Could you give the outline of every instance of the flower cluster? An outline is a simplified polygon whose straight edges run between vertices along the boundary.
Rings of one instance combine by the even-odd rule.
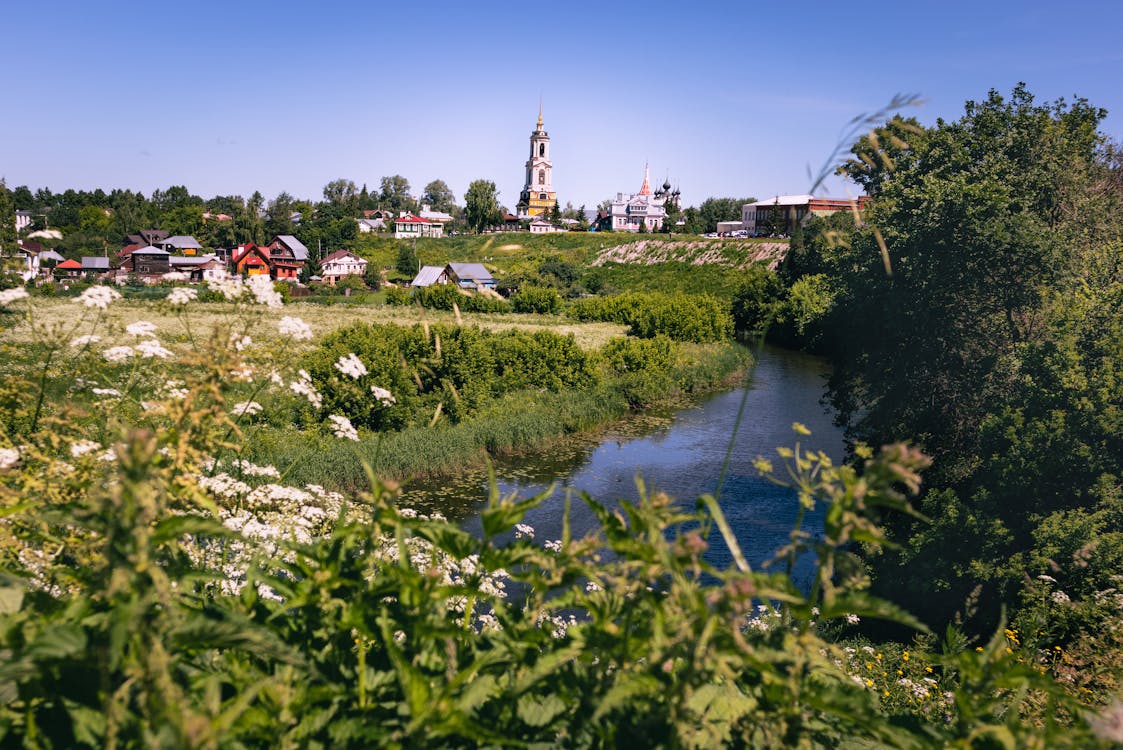
[[[344,416],[336,415],[329,415],[328,420],[331,426],[333,433],[337,438],[358,441],[359,437],[357,431],[348,418]]]
[[[369,372],[361,360],[354,353],[351,353],[341,358],[334,364],[334,368],[343,374],[357,380]]]
[[[75,301],[87,307],[95,308],[105,310],[112,301],[120,299],[121,295],[115,290],[106,286],[92,286],[83,291],[76,299]]]
[[[297,379],[290,382],[289,387],[293,392],[304,396],[314,408],[319,409],[322,405],[322,396],[316,389],[311,380],[311,376],[306,370],[299,370]]]
[[[296,341],[305,340],[311,340],[313,336],[310,326],[298,317],[288,316],[284,316],[279,322],[278,326],[280,334]]]
[[[14,288],[0,291],[0,306],[5,306],[19,299],[26,298],[30,296],[24,287],[16,287]]]
[[[167,302],[174,306],[180,306],[185,305],[192,301],[196,300],[198,295],[198,290],[187,287],[177,287],[172,290],[166,298]]]

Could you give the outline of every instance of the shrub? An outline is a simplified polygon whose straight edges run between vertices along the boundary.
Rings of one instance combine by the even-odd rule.
[[[386,304],[394,306],[408,306],[412,301],[412,296],[410,292],[407,288],[398,286],[387,286],[385,289],[385,300]]]
[[[580,320],[599,320],[630,325],[632,335],[648,338],[663,334],[677,341],[704,342],[725,340],[732,336],[733,323],[728,304],[710,295],[671,295],[659,293],[628,293],[619,295],[580,300],[570,304],[567,313]]]
[[[776,274],[770,271],[763,264],[754,264],[746,270],[744,279],[735,292],[732,299],[731,308],[735,330],[753,335],[761,335],[776,316],[782,301],[784,290],[782,282]]]
[[[561,304],[561,300],[556,290],[551,288],[532,286],[526,286],[519,289],[511,298],[511,306],[514,311],[520,313],[552,314],[557,312]]]

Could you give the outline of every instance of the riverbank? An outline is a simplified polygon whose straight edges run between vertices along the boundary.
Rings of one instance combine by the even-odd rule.
[[[380,479],[402,482],[412,479],[450,476],[461,470],[483,466],[487,458],[549,448],[550,442],[578,433],[595,431],[636,413],[634,393],[625,377],[607,378],[589,389],[559,391],[522,391],[500,398],[469,420],[457,424],[419,427],[367,436],[357,442],[341,441],[309,432],[263,427],[247,434],[244,457],[256,463],[276,466],[290,483],[316,485],[350,494],[370,489],[364,464]],[[692,398],[726,388],[743,378],[753,363],[748,349],[733,343],[701,345],[683,345],[683,355],[668,376],[669,388],[657,399],[646,404],[646,409],[662,409],[679,405]]]

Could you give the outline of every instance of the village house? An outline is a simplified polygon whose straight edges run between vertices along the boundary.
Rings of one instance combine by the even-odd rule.
[[[230,263],[234,273],[247,276],[262,275],[271,275],[271,263],[268,249],[259,247],[253,243],[239,246],[233,253]]]
[[[62,278],[76,278],[82,275],[82,264],[72,259],[69,259],[57,264],[55,268],[55,276]]]
[[[109,257],[95,256],[84,256],[80,258],[81,269],[84,276],[91,277],[97,277],[107,275],[110,271]]]
[[[156,246],[171,253],[186,256],[194,256],[200,254],[202,246],[194,237],[178,235],[168,237],[158,242],[152,243]]]
[[[476,263],[449,263],[445,268],[445,273],[449,281],[455,283],[460,287],[466,289],[495,289],[496,281],[482,264]]]
[[[415,288],[426,287],[436,284],[444,284],[448,283],[448,276],[446,267],[438,266],[424,266],[420,270],[416,277],[411,281],[410,286]]]
[[[399,239],[415,239],[425,237],[439,238],[443,236],[444,225],[439,221],[433,221],[403,212],[401,216],[394,220],[394,238]]]
[[[226,274],[227,262],[214,254],[201,256],[187,257],[170,256],[169,261],[172,272],[186,273],[190,281],[197,282],[216,280]]]
[[[864,210],[870,199],[863,195],[852,200],[817,197],[809,194],[800,195],[778,195],[771,198],[744,205],[742,211],[741,229],[752,235],[770,234],[790,234],[797,224],[803,225],[813,216],[825,216],[840,211],[851,210],[855,207],[859,210]]]
[[[153,246],[147,246],[130,251],[118,268],[116,278],[117,283],[124,283],[128,276],[134,275],[147,283],[152,283],[159,280],[171,270],[169,259],[170,253],[166,250]]]
[[[277,235],[267,247],[271,277],[278,280],[297,280],[300,270],[308,262],[309,254],[308,248],[293,235]]]
[[[369,262],[348,250],[338,250],[325,257],[321,262],[321,274],[324,281],[334,286],[340,278],[350,275],[364,276]]]
[[[546,233],[567,232],[568,228],[556,226],[539,216],[529,223],[529,232],[537,234]]]

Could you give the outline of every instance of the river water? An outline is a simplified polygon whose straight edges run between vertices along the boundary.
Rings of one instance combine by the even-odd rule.
[[[819,402],[824,390],[825,364],[818,358],[784,349],[764,347],[746,385],[707,397],[686,408],[648,414],[612,426],[601,433],[568,438],[547,450],[498,460],[494,467],[500,492],[527,497],[553,488],[552,495],[524,518],[540,541],[560,538],[566,495],[571,495],[571,532],[575,539],[596,528],[596,518],[574,493],[583,491],[607,506],[637,499],[636,478],[640,475],[649,491],[658,489],[691,506],[698,496],[716,491],[741,402],[745,399],[744,417],[734,440],[730,464],[719,500],[749,562],[757,567],[788,541],[799,508],[793,492],[758,476],[751,462],[761,454],[780,466],[775,447],[792,446],[798,437],[792,430],[792,422],[802,422],[813,434],[799,439],[803,447],[825,451],[836,462],[843,457],[843,437]],[[470,531],[480,532],[479,510],[487,504],[487,471],[471,471],[450,479],[410,483],[404,489],[405,503],[441,511]],[[730,556],[715,528],[706,558],[722,569],[730,563]],[[797,582],[805,581],[812,569],[812,560],[804,559],[794,572]],[[821,514],[808,515],[805,527],[812,532],[821,527]]]

